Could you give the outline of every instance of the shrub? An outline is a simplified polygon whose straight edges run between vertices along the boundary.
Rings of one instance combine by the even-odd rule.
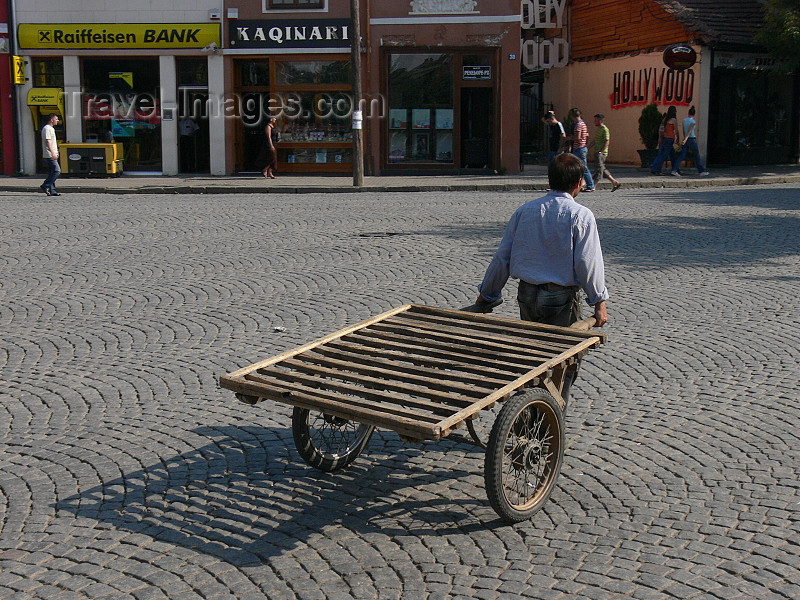
[[[643,108],[638,123],[638,130],[642,141],[647,149],[655,149],[658,145],[658,131],[663,118],[663,114],[658,109],[657,105],[653,103],[648,105]]]

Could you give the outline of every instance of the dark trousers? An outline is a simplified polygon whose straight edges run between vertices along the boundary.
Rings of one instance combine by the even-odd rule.
[[[517,298],[520,310],[520,319],[525,320],[566,327],[581,319],[581,313],[577,287],[562,287],[556,290],[554,286],[546,284],[536,285],[520,280]],[[562,396],[565,402],[568,402],[570,389],[577,376],[577,370],[566,371],[562,392]],[[579,361],[576,366],[579,367]]]
[[[44,159],[48,166],[48,175],[41,186],[49,191],[55,191],[55,181],[61,173],[61,169],[58,160],[53,158],[47,158],[49,159]]]

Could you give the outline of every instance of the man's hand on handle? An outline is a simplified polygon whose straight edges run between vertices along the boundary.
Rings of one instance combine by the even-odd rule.
[[[596,322],[594,327],[602,327],[608,320],[608,316],[605,301],[601,301],[594,305],[595,314],[594,315]]]

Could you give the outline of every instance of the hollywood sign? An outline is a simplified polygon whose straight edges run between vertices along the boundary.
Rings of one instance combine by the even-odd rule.
[[[521,56],[523,65],[528,69],[544,69],[567,66],[569,58],[569,43],[561,37],[542,40],[521,40]],[[521,28],[526,29],[559,29],[563,27],[563,16],[567,0],[521,0]]]

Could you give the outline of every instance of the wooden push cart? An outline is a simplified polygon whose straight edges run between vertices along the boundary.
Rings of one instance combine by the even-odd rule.
[[[606,342],[606,335],[577,328],[564,328],[494,316],[418,305],[404,305],[295,349],[222,376],[219,383],[249,405],[267,399],[293,405],[292,427],[296,447],[305,461],[319,469],[330,472],[350,464],[366,446],[376,426],[396,431],[407,442],[441,439],[465,424],[473,441],[487,449],[484,473],[487,495],[492,506],[501,517],[511,522],[527,519],[547,501],[558,477],[564,452],[564,403],[561,392],[565,375],[588,350]],[[577,323],[587,329],[594,319]],[[503,403],[501,409],[493,411],[496,403]]]

